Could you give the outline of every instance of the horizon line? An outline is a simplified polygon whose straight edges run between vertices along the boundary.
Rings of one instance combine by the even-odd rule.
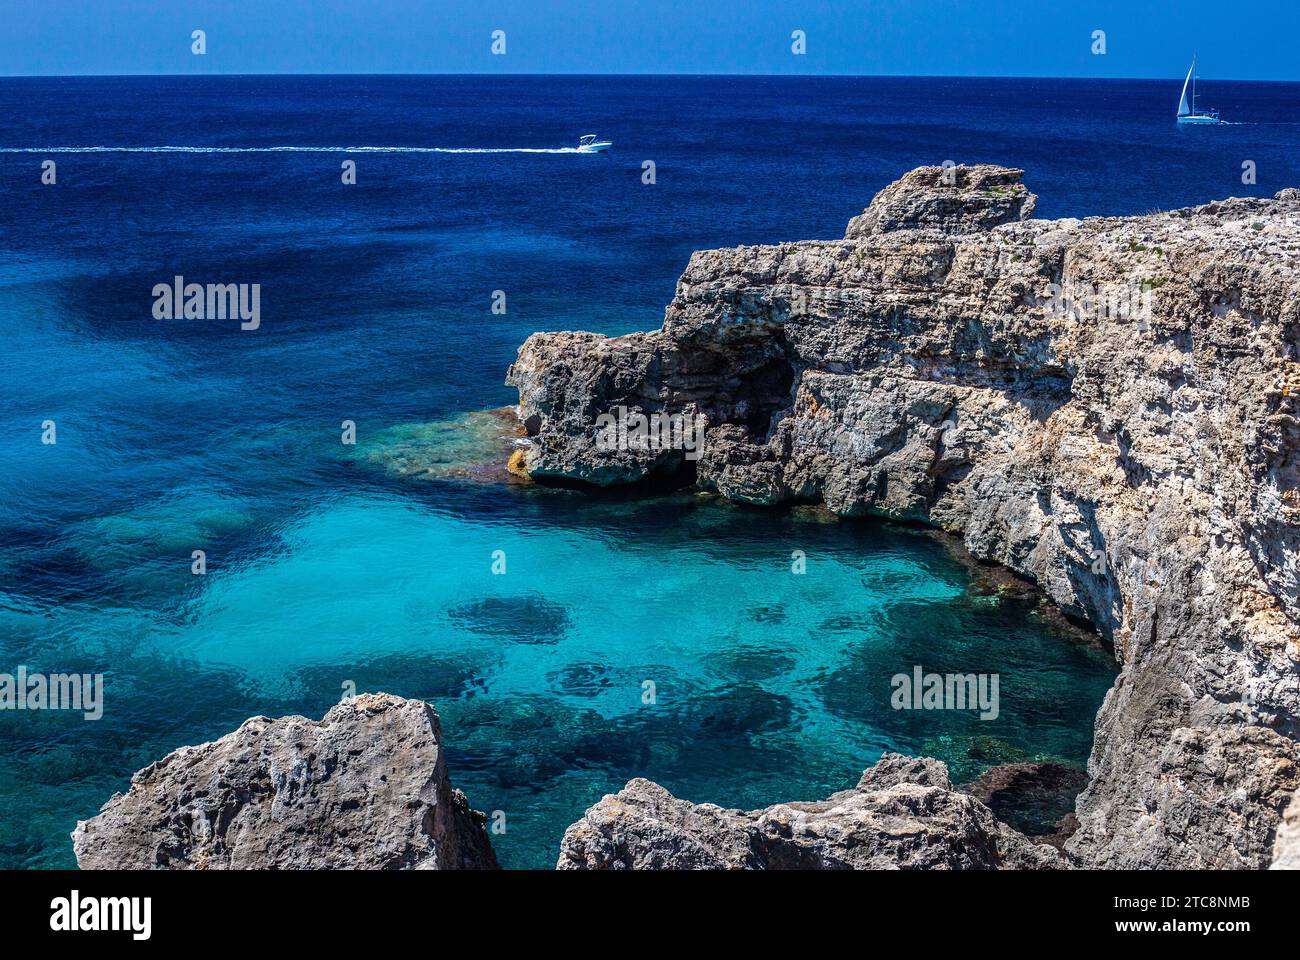
[[[1164,81],[1177,82],[1178,78],[1159,75],[1141,76],[1105,77],[1015,74],[937,74],[771,73],[656,73],[646,72],[624,73],[603,72],[591,73],[567,72],[418,72],[381,71],[375,72],[302,73],[294,72],[246,73],[205,72],[201,73],[91,73],[69,74],[38,73],[22,74],[0,74],[0,80],[23,79],[108,79],[148,78],[171,79],[292,77],[536,77],[559,78],[612,77],[717,78],[724,79],[747,78],[774,79],[956,79],[983,80],[1038,80],[1119,81]],[[1214,77],[1208,82],[1259,83],[1300,83],[1300,79],[1248,79],[1229,77]]]

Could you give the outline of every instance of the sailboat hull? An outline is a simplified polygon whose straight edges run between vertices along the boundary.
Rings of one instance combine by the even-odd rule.
[[[1180,124],[1209,125],[1215,125],[1224,123],[1216,117],[1200,115],[1189,115],[1187,116],[1179,116],[1176,121]]]

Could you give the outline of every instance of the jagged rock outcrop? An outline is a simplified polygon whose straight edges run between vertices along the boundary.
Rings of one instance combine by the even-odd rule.
[[[946,766],[938,761],[888,754],[864,774],[856,787],[819,802],[778,804],[759,811],[746,812],[680,800],[656,784],[643,779],[632,780],[618,794],[606,796],[564,833],[557,869],[1064,869],[1069,864],[1052,846],[1033,843],[996,819],[986,806],[970,796],[952,790]]]
[[[987,230],[999,225],[1028,218],[1032,215],[1037,199],[1020,181],[1025,171],[993,165],[951,166],[933,166],[914,169],[878,193],[866,210],[849,222],[845,237],[851,239],[902,229],[936,229],[951,235]]]
[[[427,704],[383,694],[363,694],[332,707],[321,722],[294,715],[274,720],[255,716],[218,741],[181,748],[135,774],[128,793],[115,795],[94,818],[79,823],[72,836],[79,867],[87,869],[491,869],[498,867],[480,814],[471,810],[464,795],[449,784],[437,716]]]
[[[1146,216],[1039,221],[1025,218],[1034,203],[1015,170],[959,169],[955,187],[935,182],[940,168],[922,168],[880,193],[844,239],[704,251],[693,254],[659,330],[616,338],[574,333],[535,334],[523,345],[507,379],[520,390],[519,413],[533,440],[523,464],[531,476],[611,485],[665,476],[753,504],[815,501],[844,516],[869,514],[929,522],[961,536],[968,551],[1034,579],[1068,614],[1090,620],[1114,649],[1122,670],[1096,721],[1096,740],[1068,849],[1094,867],[1264,867],[1270,863],[1276,824],[1300,781],[1300,293],[1300,192],[1285,190],[1274,199],[1235,199]],[[639,412],[703,417],[706,427],[699,460],[655,440],[598,444],[596,419],[620,405]]]

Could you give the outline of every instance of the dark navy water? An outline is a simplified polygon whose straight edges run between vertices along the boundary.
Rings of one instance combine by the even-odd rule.
[[[877,190],[912,166],[948,160],[1022,165],[1042,216],[1137,213],[1300,184],[1300,85],[1203,82],[1201,99],[1240,125],[1179,131],[1172,122],[1179,82],[637,77],[237,77],[0,79],[0,668],[106,673],[106,715],[96,722],[61,713],[0,713],[0,867],[72,865],[68,833],[143,766],[175,747],[217,737],[254,713],[320,715],[350,687],[429,698],[443,718],[452,776],[478,809],[505,812],[506,832],[493,840],[506,865],[549,867],[565,824],[632,776],[649,776],[688,798],[746,807],[843,790],[886,748],[941,756],[966,778],[991,763],[1041,757],[1081,766],[1090,748],[1092,718],[1114,674],[1107,654],[1057,630],[1030,605],[972,590],[967,570],[924,534],[871,522],[829,523],[810,511],[753,511],[686,494],[631,500],[447,478],[412,480],[386,468],[418,438],[424,454],[455,464],[497,444],[496,421],[465,415],[515,401],[501,381],[519,343],[534,330],[580,328],[615,333],[655,327],[692,249],[839,235]],[[1001,715],[890,710],[890,677],[919,663],[928,670],[1000,673]],[[261,329],[243,332],[234,321],[154,320],[152,287],[179,274],[194,282],[261,283]],[[265,147],[550,150],[558,152],[227,152]],[[615,141],[607,156],[559,152],[589,130]],[[342,420],[357,423],[357,447],[340,444]],[[190,573],[193,549],[208,553],[207,576]],[[1241,184],[1242,161],[1255,160],[1258,185]],[[340,163],[356,160],[356,185],[342,185]],[[807,554],[807,574],[790,573],[793,550]],[[45,159],[56,161],[57,184],[40,183]],[[45,420],[57,423],[57,444],[40,443]],[[642,184],[642,161],[654,160],[657,183]],[[507,313],[491,312],[494,290],[506,291]],[[508,557],[505,576],[490,572],[496,550]],[[150,152],[161,147],[222,148],[220,152]]]

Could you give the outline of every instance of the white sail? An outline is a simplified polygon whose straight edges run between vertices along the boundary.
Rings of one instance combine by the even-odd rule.
[[[1195,66],[1195,57],[1189,70],[1182,91],[1177,116],[1188,116],[1191,112],[1187,99],[1187,89],[1192,77]]]

